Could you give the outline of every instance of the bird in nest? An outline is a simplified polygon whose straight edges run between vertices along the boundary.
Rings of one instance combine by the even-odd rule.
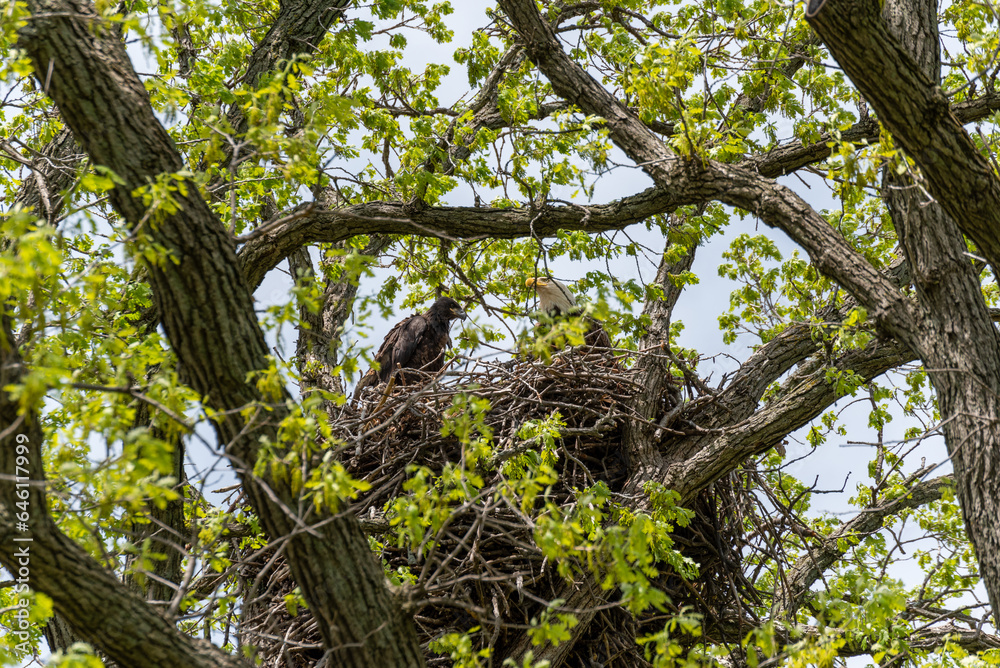
[[[451,342],[449,331],[452,321],[456,319],[466,320],[467,315],[458,302],[450,297],[441,296],[424,313],[412,315],[396,324],[386,336],[374,358],[378,365],[373,365],[359,381],[354,393],[354,401],[358,400],[364,387],[392,381],[386,395],[394,383],[405,384],[415,382],[428,373],[434,373],[441,370],[444,364],[445,351]]]
[[[526,287],[534,287],[539,300],[539,310],[554,320],[576,317],[582,317],[585,321],[587,328],[584,334],[584,342],[587,346],[597,348],[612,348],[610,338],[599,321],[590,316],[584,315],[583,311],[566,285],[551,277],[530,277],[525,282]]]

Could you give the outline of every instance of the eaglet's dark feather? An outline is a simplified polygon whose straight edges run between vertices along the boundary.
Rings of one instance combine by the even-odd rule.
[[[396,324],[385,338],[374,359],[378,364],[378,370],[373,366],[359,382],[354,394],[355,400],[359,397],[363,388],[371,385],[388,381],[395,369],[418,369],[422,373],[432,373],[440,370],[443,366],[445,350],[450,343],[449,329],[453,319],[466,319],[466,313],[456,301],[449,297],[441,297],[424,313],[411,316]],[[404,384],[420,378],[420,374],[399,371],[397,382]]]

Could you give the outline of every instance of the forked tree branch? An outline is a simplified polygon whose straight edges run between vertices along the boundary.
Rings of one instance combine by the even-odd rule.
[[[952,487],[954,483],[952,476],[948,475],[914,483],[935,467],[927,467],[914,473],[904,485],[913,485],[905,494],[889,499],[882,499],[860,511],[856,516],[819,540],[819,545],[808,547],[808,553],[799,559],[786,574],[784,585],[778,589],[773,609],[776,617],[791,618],[799,607],[812,586],[824,572],[842,558],[847,552],[848,548],[843,547],[880,530],[884,525],[886,519],[906,509],[913,509],[940,499],[944,488]]]
[[[879,4],[860,0],[812,0],[807,7],[806,18],[897,141],[920,168],[932,195],[972,240],[996,272],[1000,269],[1000,237],[995,233],[1000,227],[1000,181],[952,111],[948,99],[940,87],[925,74],[907,51],[890,33],[881,16]]]
[[[817,268],[840,283],[866,307],[879,325],[905,342],[913,342],[915,313],[895,289],[858,252],[800,197],[787,188],[748,170],[693,158],[681,159],[671,153],[663,143],[607,91],[565,53],[555,34],[532,0],[501,0],[500,5],[518,32],[530,57],[550,81],[555,92],[586,112],[606,118],[610,136],[617,146],[650,175],[658,186],[672,192],[674,198],[685,204],[718,200],[756,214],[768,225],[781,229],[806,250]]]

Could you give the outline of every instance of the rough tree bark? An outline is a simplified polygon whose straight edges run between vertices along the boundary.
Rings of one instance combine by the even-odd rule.
[[[935,2],[928,0],[890,0],[880,16],[873,3],[833,0],[810,3],[807,13],[809,21],[910,158],[920,167],[920,177],[936,200],[929,203],[911,179],[889,173],[883,191],[912,272],[920,313],[920,334],[912,344],[926,366],[936,392],[966,528],[976,552],[994,615],[1000,615],[1000,486],[1000,336],[991,321],[962,232],[969,236],[996,272],[1000,261],[1000,181],[950,110],[947,99],[938,85],[940,63]]]
[[[403,616],[384,585],[382,573],[355,518],[299,516],[293,509],[299,504],[286,485],[252,475],[261,438],[278,444],[277,425],[285,412],[283,395],[271,398],[270,411],[263,408],[268,399],[246,380],[248,374],[267,368],[267,347],[254,314],[251,296],[237,263],[233,243],[195,188],[174,175],[184,167],[167,133],[154,117],[146,92],[131,67],[123,47],[88,4],[69,0],[41,0],[28,3],[33,16],[19,38],[68,126],[94,163],[111,168],[124,183],[110,193],[112,203],[135,233],[141,233],[162,246],[176,262],[149,265],[149,276],[165,331],[186,373],[186,379],[217,415],[215,425],[221,443],[238,468],[250,500],[273,541],[288,541],[286,553],[293,573],[318,622],[326,644],[339,664],[366,667],[372,665],[418,666],[423,662],[411,620]],[[175,213],[156,212],[132,192],[159,180],[172,189]],[[241,410],[259,405],[250,420],[243,420]],[[101,645],[113,658],[121,647]],[[92,628],[90,632],[104,643],[111,640]],[[318,527],[308,524],[325,519]]]
[[[934,84],[938,61],[933,3],[886,0],[887,27],[869,2],[830,0],[809,7],[816,30],[921,169],[941,207],[926,206],[904,180],[887,182],[888,199],[909,264],[880,274],[797,195],[770,178],[830,155],[829,136],[814,144],[792,143],[732,165],[675,155],[655,132],[674,132],[674,128],[646,126],[571,59],[532,0],[503,0],[499,3],[522,41],[506,52],[473,103],[470,129],[503,127],[495,93],[507,69],[528,56],[565,102],[604,119],[613,141],[654,179],[655,188],[607,205],[503,209],[414,206],[415,202],[378,202],[329,210],[320,205],[286,213],[243,238],[240,252],[194,189],[173,175],[183,167],[123,52],[89,7],[79,0],[28,0],[34,15],[21,38],[63,116],[95,164],[108,166],[126,181],[111,197],[132,231],[150,236],[178,260],[150,266],[150,279],[168,337],[186,370],[188,381],[220,415],[216,428],[229,456],[240,467],[251,501],[273,541],[285,541],[292,572],[319,623],[331,660],[347,666],[418,665],[423,661],[410,621],[401,614],[383,585],[382,575],[354,518],[297,516],[298,501],[284,486],[251,475],[260,436],[274,440],[286,396],[263,398],[245,376],[266,367],[266,350],[249,295],[271,269],[288,257],[300,278],[312,270],[299,249],[310,243],[342,241],[357,234],[446,234],[454,238],[551,236],[561,229],[600,231],[618,229],[681,206],[719,200],[755,213],[768,225],[784,230],[809,253],[814,265],[849,290],[854,300],[829,312],[834,323],[857,305],[865,307],[883,332],[894,337],[830,359],[815,354],[818,346],[807,325],[792,325],[752,355],[727,385],[695,399],[674,415],[663,414],[669,364],[652,354],[636,371],[647,390],[634,400],[640,420],[626,430],[634,490],[647,481],[664,482],[688,501],[747,458],[770,448],[839,399],[825,375],[828,370],[851,370],[867,380],[920,356],[937,390],[967,526],[977,549],[995,610],[1000,597],[1000,532],[992,523],[1000,513],[997,412],[1000,393],[1000,346],[962,238],[964,230],[996,269],[1000,254],[996,230],[1000,187],[960,125],[1000,108],[995,94],[951,108]],[[59,612],[123,665],[232,665],[229,656],[181,635],[59,532],[45,511],[42,490],[36,487],[38,545],[52,556],[33,563],[34,586],[53,595]],[[909,498],[876,504],[828,537],[792,572],[779,609],[793,613],[810,585],[840,554],[837,538],[877,529],[885,515],[935,499],[944,480],[915,483]],[[252,80],[321,39],[343,2],[318,3],[282,3],[282,12],[297,7],[305,13],[277,21],[250,60]],[[565,607],[583,611],[571,641],[535,654],[559,664],[607,594],[590,581],[565,591]],[[647,305],[653,321],[646,347],[664,345],[676,294],[666,276],[690,266],[694,248],[677,266],[661,265],[657,278],[665,287],[664,299]],[[352,287],[330,285],[322,313],[302,316],[323,337],[334,337],[353,295]],[[163,177],[175,188],[178,214],[157,213],[129,193]],[[16,381],[22,367],[6,321],[0,335],[0,385]],[[848,142],[878,138],[879,124],[866,118],[841,135]],[[0,538],[10,536],[11,485],[0,482]],[[33,441],[32,462],[40,468],[40,431],[33,415],[18,426]],[[696,419],[702,435],[672,436],[669,420]],[[323,367],[333,362],[303,336],[302,357]],[[467,145],[450,143],[455,124],[441,138],[452,161],[466,157]],[[237,410],[268,401],[273,412],[243,421]],[[141,630],[127,639],[113,630],[128,615],[139,621]],[[4,426],[20,419],[5,393],[0,400]],[[789,372],[774,400],[759,407],[766,388]],[[284,30],[310,36],[291,45],[277,40]],[[435,159],[424,166],[427,171],[449,171],[452,165]],[[514,646],[517,656],[532,646],[526,634]],[[916,301],[899,292],[912,279]],[[114,608],[115,614],[98,618],[93,610]],[[891,35],[914,34],[901,46]],[[245,119],[230,115],[234,127],[245,128]],[[785,66],[790,73],[802,63],[798,57]],[[751,110],[761,99],[737,101]]]
[[[212,668],[241,666],[239,660],[220,651],[207,642],[194,639],[178,631],[173,623],[120,583],[116,577],[58,529],[48,510],[42,454],[43,434],[38,415],[31,411],[25,413],[7,392],[0,392],[0,465],[3,471],[16,472],[15,463],[33,483],[28,488],[28,531],[18,530],[14,519],[19,511],[17,489],[11,479],[0,480],[0,540],[5,545],[25,546],[29,552],[24,558],[15,550],[4,549],[0,554],[3,565],[17,577],[22,566],[26,567],[29,586],[50,596],[59,615],[76,631],[101,648],[114,660],[123,666],[184,666]],[[26,368],[14,343],[10,316],[3,314],[0,320],[0,388],[20,382]],[[31,537],[31,543],[16,543],[13,538]]]
[[[962,254],[960,235],[940,226],[915,237],[903,247],[923,245],[923,265],[912,269],[920,300],[917,309],[840,239],[806,204],[773,183],[760,182],[741,168],[710,164],[701,171],[670,157],[665,148],[648,144],[649,132],[564,53],[556,37],[533,3],[517,0],[502,0],[500,4],[523,40],[530,57],[551,82],[555,92],[587,112],[609,118],[612,140],[650,175],[660,188],[676,193],[685,190],[687,176],[708,199],[716,199],[758,214],[767,224],[779,227],[806,249],[816,267],[837,280],[874,315],[879,326],[897,338],[901,346],[866,370],[878,375],[918,351],[932,375],[940,404],[949,408],[945,427],[970,534],[974,535],[995,610],[1000,590],[1000,554],[1000,534],[992,521],[1000,510],[1000,483],[995,419],[1000,348],[971,264]],[[877,111],[901,95],[917,100],[910,109],[898,104],[890,112],[898,125],[886,122],[895,134],[910,131],[899,139],[926,171],[945,161],[949,166],[935,174],[938,189],[947,190],[948,203],[958,211],[967,200],[965,228],[995,267],[996,238],[989,231],[997,228],[991,219],[1000,209],[992,198],[999,192],[992,172],[949,110],[946,100],[927,86],[908,55],[895,46],[869,3],[861,11],[846,1],[831,0],[822,14],[814,7],[812,22],[828,45],[833,38],[853,61],[853,69],[843,62],[850,75],[865,77],[868,87],[856,81],[862,91],[875,90]],[[731,468],[733,461],[723,463],[724,455],[744,456],[773,446],[775,413],[793,416],[800,402],[797,391],[807,394],[818,386],[807,365],[785,383],[801,380],[778,404],[747,417],[752,427],[736,438],[689,439],[665,449],[670,459],[654,477],[679,490],[684,500]],[[872,43],[881,40],[882,52],[863,48],[857,37],[856,21],[862,21]],[[891,95],[883,81],[889,75],[907,83]],[[895,58],[888,74],[872,64],[879,56]],[[960,315],[947,310],[955,301],[962,305]],[[828,33],[818,24],[832,14]],[[955,280],[942,281],[940,276],[960,274]],[[727,186],[715,189],[716,178]],[[867,365],[850,364],[857,371]],[[975,176],[964,181],[967,170]]]
[[[807,6],[807,19],[864,97],[879,114],[879,118],[922,171],[930,191],[945,210],[976,245],[995,270],[1000,266],[1000,237],[996,233],[1000,219],[1000,184],[984,156],[979,151],[952,111],[948,99],[938,85],[891,33],[876,4],[857,0],[814,0]]]

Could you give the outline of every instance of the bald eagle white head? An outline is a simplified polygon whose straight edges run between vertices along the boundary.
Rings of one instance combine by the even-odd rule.
[[[565,284],[551,277],[527,278],[524,284],[528,287],[534,287],[539,298],[539,309],[550,317],[555,318],[566,316],[581,316],[581,311],[573,295]],[[611,348],[610,338],[603,328],[600,322],[592,317],[584,315],[586,323],[586,331],[583,339],[588,346],[600,348]]]
[[[535,278],[528,278],[524,284],[528,287],[534,287],[539,297],[539,309],[551,316],[568,315],[577,309],[576,301],[566,285],[551,277],[539,277]]]

